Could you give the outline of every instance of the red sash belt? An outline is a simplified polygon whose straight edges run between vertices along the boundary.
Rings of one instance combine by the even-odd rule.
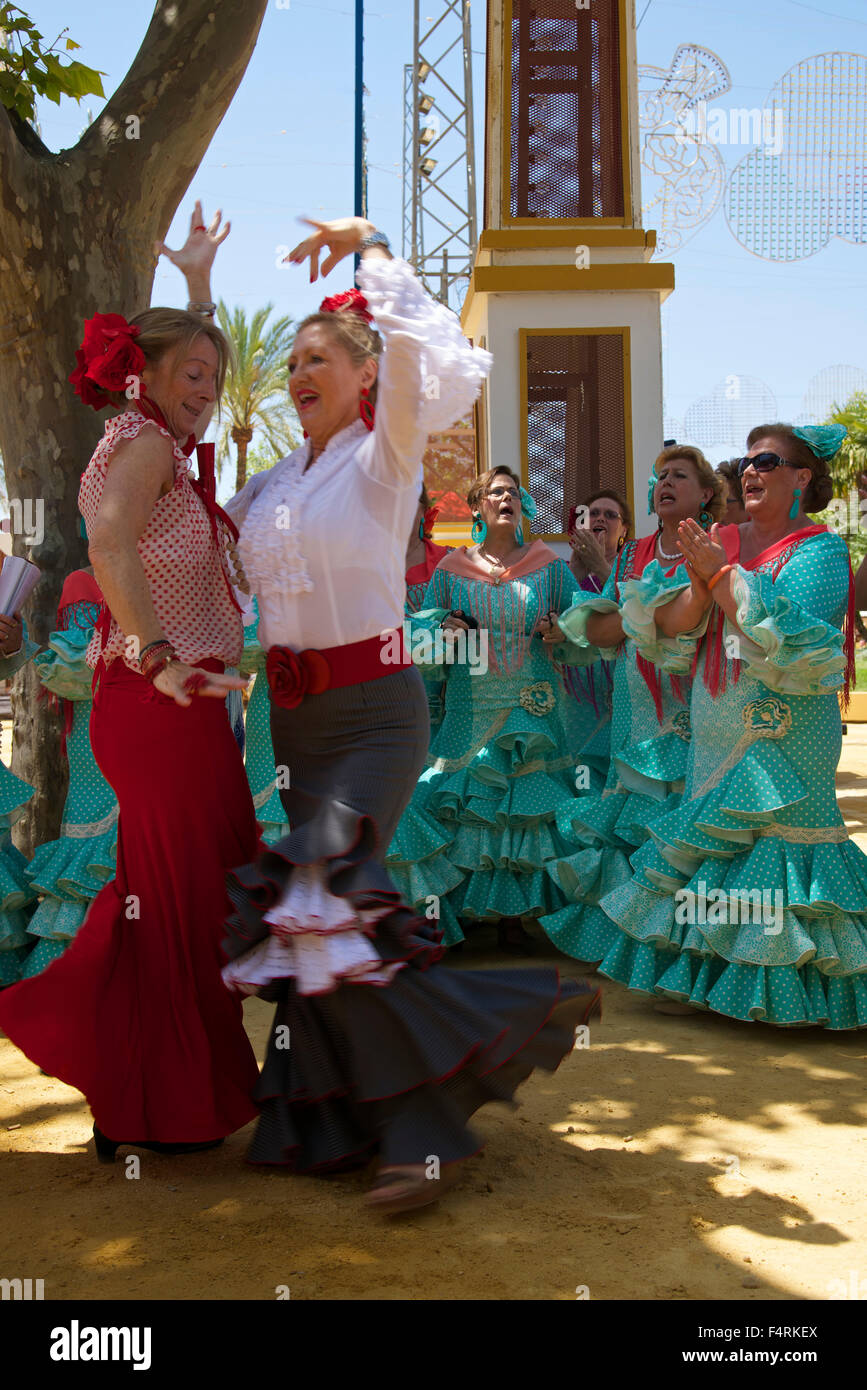
[[[308,648],[297,653],[288,647],[276,646],[268,650],[266,661],[266,675],[273,701],[285,709],[297,708],[305,696],[375,680],[412,665],[403,643],[403,633],[399,628],[360,641],[320,650]]]

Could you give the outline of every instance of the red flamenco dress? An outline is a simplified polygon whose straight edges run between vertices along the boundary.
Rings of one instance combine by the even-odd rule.
[[[118,798],[117,877],[101,888],[69,948],[40,975],[9,988],[0,999],[0,1027],[43,1071],[84,1092],[99,1130],[116,1140],[194,1143],[218,1140],[246,1124],[257,1114],[252,1095],[259,1071],[243,1027],[241,1006],[221,982],[223,923],[228,905],[224,884],[227,871],[252,859],[258,849],[255,815],[242,761],[222,700],[200,697],[184,708],[160,693],[124,658],[125,638],[115,622],[102,621],[87,656],[97,666],[90,738],[96,762]],[[242,643],[241,621],[230,600],[221,551],[201,489],[189,476],[189,460],[167,430],[132,410],[111,420],[83,478],[79,502],[87,523],[92,526],[113,449],[146,429],[160,429],[174,448],[174,486],[159,498],[138,547],[159,619],[181,659],[213,671],[238,662]]]

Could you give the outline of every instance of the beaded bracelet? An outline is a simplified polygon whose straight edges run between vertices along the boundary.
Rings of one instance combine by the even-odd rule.
[[[720,568],[712,578],[708,582],[708,590],[712,591],[715,585],[726,575],[732,571],[732,565],[726,564]]]
[[[175,652],[172,645],[167,639],[162,639],[151,644],[139,655],[139,666],[143,673],[148,666],[162,655]]]
[[[177,659],[176,653],[171,643],[164,640],[157,643],[151,644],[139,658],[139,667],[142,675],[152,683],[158,674],[165,669],[170,662]]]

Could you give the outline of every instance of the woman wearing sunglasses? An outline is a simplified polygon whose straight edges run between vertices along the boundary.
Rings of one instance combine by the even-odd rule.
[[[689,740],[689,661],[683,661],[677,675],[664,674],[640,654],[634,635],[625,632],[620,610],[626,588],[654,564],[674,573],[682,569],[677,526],[686,518],[698,518],[697,526],[707,528],[724,513],[722,483],[701,451],[691,446],[668,446],[657,458],[649,481],[648,512],[659,517],[656,533],[625,544],[601,594],[582,594],[558,621],[560,636],[599,652],[614,664],[609,768],[602,795],[586,795],[574,803],[572,825],[581,845],[578,853],[550,870],[571,901],[568,906],[542,920],[542,926],[560,950],[582,961],[599,963],[619,933],[600,905],[602,896],[632,876],[628,857],[646,840],[654,819],[678,803],[686,771]]]
[[[709,535],[688,519],[678,529],[687,568],[671,575],[653,565],[629,588],[623,610],[623,625],[662,669],[694,649],[698,658],[691,699],[692,736],[685,792],[678,809],[654,821],[651,841],[633,857],[634,878],[604,898],[602,907],[621,930],[600,966],[604,974],[675,1004],[788,1027],[809,1024],[841,1030],[867,1025],[867,859],[850,841],[835,799],[835,771],[842,746],[838,689],[853,679],[853,583],[847,548],[842,538],[809,520],[830,501],[832,485],[827,466],[846,434],[841,426],[798,428],[773,423],[753,430],[739,467],[748,522],[739,527],[713,528]]]

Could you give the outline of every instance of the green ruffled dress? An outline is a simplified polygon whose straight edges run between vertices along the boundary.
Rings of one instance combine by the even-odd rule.
[[[570,829],[575,807],[575,758],[568,753],[562,718],[563,692],[557,667],[537,632],[539,620],[550,611],[563,612],[579,588],[565,564],[540,542],[535,542],[534,559],[522,564],[520,575],[498,585],[439,566],[432,576],[422,610],[411,619],[412,659],[433,671],[419,654],[420,633],[434,636],[448,611],[460,610],[473,616],[488,636],[488,670],[474,673],[468,664],[442,664],[437,668],[445,682],[444,719],[433,738],[426,768],[396,830],[385,860],[391,878],[420,914],[437,915],[447,946],[465,939],[459,919],[496,921],[502,917],[538,918],[562,907],[564,899],[547,867],[568,857],[576,846]],[[575,661],[595,661],[596,651],[574,651]],[[562,648],[556,658],[572,657]]]
[[[66,739],[69,783],[59,838],[39,845],[26,871],[33,894],[42,898],[28,925],[30,941],[35,941],[22,970],[22,979],[36,976],[63,953],[77,932],[94,897],[116,873],[118,807],[115,796],[96,763],[90,741],[93,671],[84,660],[101,605],[80,601],[62,606],[59,617],[64,626],[50,635],[47,649],[34,658],[43,686],[61,700],[70,702]]]
[[[273,844],[290,832],[278,789],[270,727],[270,708],[269,689],[265,672],[266,653],[258,642],[258,609],[253,598],[254,621],[244,626],[244,646],[240,667],[242,674],[254,676],[254,681],[247,705],[245,721],[245,768],[262,837],[266,844]]]
[[[614,663],[610,741],[611,757],[603,791],[582,797],[573,806],[572,833],[579,843],[579,850],[547,869],[570,904],[540,921],[545,931],[563,953],[586,962],[600,962],[618,935],[617,928],[599,905],[602,898],[633,877],[628,857],[647,839],[655,819],[678,806],[686,774],[690,738],[689,695],[689,658],[680,660],[677,677],[647,680],[647,669],[640,669],[638,646],[630,637],[618,648],[601,649],[601,656]],[[619,611],[622,585],[633,578],[652,548],[646,542],[627,542],[600,595],[579,592],[571,608],[561,615],[560,626],[574,645],[595,652],[586,637],[586,622],[592,614]]]
[[[0,760],[0,988],[18,982],[31,944],[27,931],[29,915],[37,896],[26,877],[27,861],[12,843],[11,828],[23,815],[35,791],[32,786],[16,776]],[[38,646],[28,640],[25,628],[21,652],[7,658],[0,658],[0,680],[8,679],[34,656]]]
[[[835,771],[841,751],[841,720],[837,694],[846,666],[840,629],[846,613],[850,570],[847,549],[841,537],[823,531],[757,558],[749,570],[737,565],[733,581],[741,637],[738,663],[728,662],[716,696],[706,687],[705,672],[719,652],[714,608],[713,630],[670,640],[657,638],[652,611],[684,586],[680,575],[666,576],[655,563],[625,589],[623,625],[650,659],[678,670],[689,647],[701,643],[691,702],[692,729],[685,794],[679,807],[653,821],[650,841],[633,855],[634,877],[607,894],[600,904],[619,929],[600,966],[603,973],[637,990],[682,1001],[744,1021],[761,1020],[781,1026],[817,1025],[839,1030],[867,1026],[867,858],[848,837],[835,797]]]

